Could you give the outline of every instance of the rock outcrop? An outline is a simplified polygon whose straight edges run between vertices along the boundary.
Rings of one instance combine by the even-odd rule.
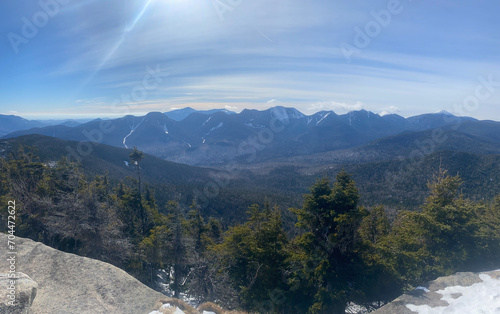
[[[36,295],[38,284],[25,274],[17,272],[18,273],[10,273],[0,274],[0,314],[13,314],[11,313],[27,314],[32,313],[31,306]]]
[[[32,313],[41,314],[96,313],[138,314],[151,312],[156,302],[166,296],[149,288],[122,270],[107,263],[59,251],[40,243],[27,239],[17,237],[15,241],[17,251],[16,262],[16,271],[27,275],[38,284],[35,297],[31,306]],[[0,252],[0,273],[8,273],[9,268],[7,252],[3,248]],[[7,236],[0,233],[0,243],[7,245]],[[4,288],[2,287],[0,293],[5,294]],[[24,313],[8,311],[9,314],[18,313]]]
[[[406,314],[425,313],[429,314],[448,313],[492,313],[500,314],[500,270],[480,273],[465,272],[445,277],[441,277],[427,284],[399,297],[390,303],[372,313],[381,314]]]

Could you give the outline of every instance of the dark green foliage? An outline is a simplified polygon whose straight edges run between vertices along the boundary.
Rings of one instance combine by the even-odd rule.
[[[476,264],[472,265],[477,270],[491,269],[498,268],[500,259],[500,195],[498,195],[491,204],[485,204],[481,203],[476,206],[476,211],[477,219],[476,223],[478,226],[476,234],[479,240],[477,244],[477,248],[479,251],[477,258]]]
[[[376,308],[408,289],[436,277],[459,271],[479,271],[500,267],[500,195],[492,201],[472,201],[464,196],[461,189],[467,186],[459,177],[440,170],[427,185],[428,194],[419,211],[399,211],[392,222],[387,215],[387,207],[381,206],[366,209],[360,205],[360,193],[352,177],[345,171],[339,171],[333,184],[326,178],[319,180],[304,197],[303,208],[282,212],[261,199],[265,206],[251,205],[245,217],[237,211],[231,212],[233,202],[241,206],[261,194],[247,194],[242,190],[223,189],[210,206],[203,207],[193,203],[189,209],[186,203],[191,197],[178,197],[183,203],[169,200],[170,185],[149,185],[147,180],[141,182],[148,160],[136,149],[130,156],[136,163],[134,178],[128,176],[114,182],[108,175],[88,175],[80,165],[63,157],[56,162],[41,162],[35,150],[21,146],[7,158],[0,158],[0,199],[4,205],[11,199],[17,200],[16,235],[38,240],[59,249],[109,262],[126,270],[144,282],[153,286],[159,269],[168,275],[167,282],[175,296],[184,291],[202,301],[217,301],[226,306],[262,313],[343,313],[347,304],[351,301],[371,309]],[[226,230],[222,222],[239,220],[244,223],[234,223]],[[5,211],[0,214],[3,231],[7,225]]]
[[[431,192],[424,205],[422,212],[403,212],[399,214],[395,222],[391,233],[388,237],[388,245],[393,251],[393,265],[402,280],[408,285],[415,285],[442,275],[448,275],[458,271],[473,270],[479,270],[487,265],[498,265],[498,247],[495,243],[498,239],[499,225],[493,226],[488,220],[498,221],[495,211],[495,204],[489,207],[480,203],[475,203],[463,198],[458,189],[462,183],[458,176],[451,177],[444,171],[440,171],[429,184]]]
[[[299,251],[294,256],[295,264],[299,266],[292,276],[292,281],[300,284],[300,289],[296,289],[295,293],[299,299],[307,300],[300,311],[311,313],[343,313],[345,306],[357,293],[357,284],[359,272],[362,268],[362,260],[358,250],[361,245],[357,230],[365,213],[363,209],[358,207],[359,194],[354,182],[345,171],[341,171],[336,177],[336,181],[332,188],[328,179],[322,179],[313,186],[310,194],[306,195],[303,208],[294,210],[298,217],[298,226],[304,229],[305,233],[298,237],[295,241]]]
[[[287,288],[286,282],[283,278],[287,268],[288,253],[285,249],[287,244],[287,238],[282,227],[281,216],[277,208],[271,209],[268,203],[262,209],[257,205],[251,206],[249,210],[250,217],[245,224],[233,227],[225,234],[223,242],[212,249],[222,257],[221,271],[226,269],[233,288],[238,292],[242,307],[251,311],[280,313],[286,305],[284,301],[284,293]]]

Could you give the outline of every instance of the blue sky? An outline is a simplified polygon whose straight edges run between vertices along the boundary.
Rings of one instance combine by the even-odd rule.
[[[456,114],[500,121],[500,0],[469,1],[461,0],[383,0],[357,1],[323,0],[79,0],[2,0],[0,14],[0,70],[0,114],[14,114],[29,118],[61,118],[112,117],[168,110],[189,106],[197,109],[226,108],[237,111],[247,108],[265,109],[277,105],[295,107],[307,115],[322,110],[333,110],[337,113],[365,109],[378,113],[392,112],[407,116],[443,110]]]

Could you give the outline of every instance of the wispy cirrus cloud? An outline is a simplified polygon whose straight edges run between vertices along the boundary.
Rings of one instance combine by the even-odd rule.
[[[26,47],[21,55],[8,55],[0,60],[5,76],[2,82],[3,92],[0,108],[4,113],[14,107],[20,112],[34,112],[33,107],[44,107],[46,111],[63,110],[70,105],[75,112],[88,110],[89,103],[76,101],[98,99],[93,109],[96,115],[112,113],[112,102],[142,82],[147,66],[159,67],[170,75],[158,87],[148,92],[147,100],[131,104],[133,113],[185,106],[204,108],[211,106],[241,109],[247,107],[264,109],[277,104],[294,106],[305,112],[320,110],[348,111],[363,108],[377,112],[392,110],[403,115],[434,111],[436,107],[446,110],[476,87],[478,75],[496,74],[500,81],[500,40],[496,31],[500,25],[496,14],[500,9],[500,2],[485,0],[479,5],[462,0],[454,1],[437,0],[430,3],[408,3],[405,8],[363,52],[347,64],[339,47],[342,42],[352,42],[355,28],[364,26],[373,17],[369,12],[385,9],[387,0],[356,3],[338,1],[322,2],[293,0],[287,1],[244,1],[221,21],[209,1],[184,0],[180,1],[106,1],[88,0],[69,3]],[[0,14],[1,28],[16,31],[22,27],[22,16],[30,16],[39,9],[36,2],[26,4],[8,2],[8,10]],[[486,101],[475,114],[479,116],[491,116],[500,100],[497,93]]]

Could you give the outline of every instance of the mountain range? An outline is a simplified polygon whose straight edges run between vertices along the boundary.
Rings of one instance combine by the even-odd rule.
[[[0,115],[0,136],[17,131],[27,130],[33,128],[38,128],[50,126],[61,125],[70,127],[74,127],[89,121],[89,119],[77,119],[79,120],[68,119],[36,120],[31,120],[25,119],[21,117],[13,115]]]
[[[323,111],[307,116],[293,108],[274,107],[263,111],[245,109],[237,114],[224,109],[200,112],[187,108],[166,113],[152,112],[144,116],[135,116],[129,115],[118,119],[106,120],[98,119],[72,126],[63,124],[48,126],[37,125],[35,121],[24,120],[24,129],[12,132],[3,137],[8,138],[31,134],[39,134],[74,141],[90,141],[125,148],[136,147],[145,152],[163,159],[191,165],[216,166],[234,162],[241,164],[255,163],[284,158],[297,158],[314,155],[323,154],[327,163],[330,156],[347,153],[361,155],[364,162],[369,157],[382,159],[400,153],[407,157],[412,152],[414,143],[432,141],[433,135],[442,138],[430,144],[433,149],[450,149],[462,151],[476,151],[478,144],[483,152],[497,153],[500,140],[500,123],[492,121],[481,121],[468,117],[457,117],[445,112],[425,114],[407,118],[394,114],[380,115],[365,110],[355,111],[340,115],[332,111]],[[395,144],[401,149],[395,150]],[[18,122],[18,129],[23,124]],[[439,142],[444,137],[446,141]]]

